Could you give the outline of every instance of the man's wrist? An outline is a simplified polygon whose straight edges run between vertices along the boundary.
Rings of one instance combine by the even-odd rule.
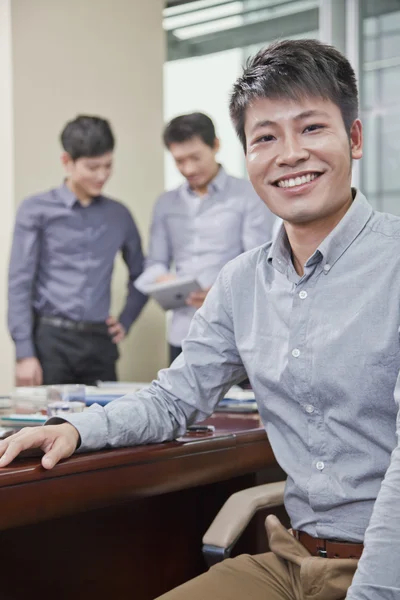
[[[122,314],[119,318],[118,321],[122,326],[124,329],[125,334],[127,334],[132,323],[129,319]]]

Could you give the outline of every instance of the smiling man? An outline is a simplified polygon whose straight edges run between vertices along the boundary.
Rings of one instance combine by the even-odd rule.
[[[101,194],[112,172],[114,143],[114,137],[108,121],[97,117],[79,116],[65,126],[60,137],[63,148],[62,161],[67,178],[60,187],[27,198],[21,205],[17,214],[9,271],[8,321],[10,331],[16,347],[16,385],[25,385],[77,383],[93,384],[98,380],[116,380],[115,364],[118,357],[117,345],[124,337],[146,302],[146,298],[132,285],[143,269],[143,258],[139,233],[128,209],[120,203]],[[120,250],[129,271],[128,293],[125,306],[118,320],[110,316],[110,290],[114,259]]]
[[[312,39],[274,43],[256,55],[234,86],[230,107],[231,115],[244,149],[250,178],[260,198],[284,221],[275,240],[240,256],[225,266],[201,309],[195,315],[180,358],[146,390],[71,417],[64,423],[21,432],[0,444],[0,466],[6,465],[25,448],[40,447],[46,452],[41,462],[46,469],[75,451],[169,440],[185,431],[188,424],[208,416],[229,387],[248,373],[275,457],[288,475],[284,502],[293,528],[291,534],[273,517],[267,520],[271,552],[257,556],[241,556],[212,567],[207,573],[162,596],[163,600],[244,600],[340,600],[345,597],[363,550],[364,535],[396,441],[396,403],[400,390],[396,385],[400,367],[400,218],[375,212],[360,191],[351,188],[351,161],[362,157],[362,127],[358,117],[358,99],[355,75],[347,59],[335,49]],[[362,572],[352,593],[351,600],[375,600],[400,598],[399,569],[392,569],[374,581]],[[374,554],[374,537],[368,555]]]

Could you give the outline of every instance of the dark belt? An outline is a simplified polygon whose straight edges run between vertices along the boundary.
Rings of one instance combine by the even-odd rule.
[[[108,334],[108,328],[105,322],[77,321],[72,320],[60,317],[44,316],[39,316],[38,318],[40,323],[46,324],[51,326],[69,330],[83,332],[104,334]]]
[[[298,540],[308,551],[313,556],[317,556],[327,558],[336,558],[347,559],[351,558],[356,559],[360,559],[364,547],[362,543],[354,543],[315,538],[302,531],[297,531],[293,530],[293,534]]]

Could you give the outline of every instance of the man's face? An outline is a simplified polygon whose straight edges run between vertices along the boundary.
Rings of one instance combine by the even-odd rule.
[[[351,181],[351,158],[357,159],[362,157],[362,128],[359,120],[354,121],[349,140],[340,110],[337,105],[328,100],[312,97],[299,101],[260,98],[256,100],[247,108],[245,120],[245,130],[247,149],[246,161],[250,179],[257,193],[271,210],[285,221],[293,224],[306,223],[322,220],[340,212],[349,200]]]
[[[84,157],[74,160],[67,154],[64,154],[62,159],[70,181],[74,188],[81,191],[89,197],[95,197],[101,194],[103,188],[112,173],[113,161],[113,153],[109,152],[99,157]]]
[[[214,148],[209,147],[200,137],[196,136],[186,141],[179,143],[173,143],[169,146],[169,150],[174,159],[178,169],[188,182],[190,186],[193,190],[204,188],[214,178],[218,166],[215,158],[219,148],[219,143],[216,138]]]

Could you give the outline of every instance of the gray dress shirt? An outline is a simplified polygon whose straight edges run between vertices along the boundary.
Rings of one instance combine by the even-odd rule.
[[[135,283],[136,287],[146,294],[147,285],[154,282],[157,277],[168,272],[173,262],[178,277],[194,276],[203,288],[208,288],[213,284],[221,268],[229,261],[245,251],[258,246],[270,240],[275,217],[255,193],[249,181],[229,176],[221,166],[217,175],[210,184],[208,196],[200,197],[191,190],[187,182],[178,188],[161,195],[155,206],[151,228],[149,250],[144,273]],[[188,306],[173,311],[168,334],[168,342],[179,347],[188,333],[191,321],[196,309]]]
[[[35,355],[32,333],[34,313],[50,316],[59,316],[79,321],[104,322],[109,315],[110,305],[110,287],[114,260],[120,250],[129,271],[128,293],[126,303],[119,320],[127,331],[139,314],[147,299],[132,285],[143,269],[143,257],[139,233],[128,209],[120,203],[104,196],[98,196],[88,207],[83,207],[65,184],[58,188],[26,199],[20,206],[17,213],[9,270],[8,316],[9,329],[15,344],[18,359]]]
[[[281,229],[273,242],[243,254],[224,267],[201,309],[196,312],[180,356],[170,369],[163,370],[149,388],[110,403],[104,408],[97,406],[68,418],[80,432],[82,450],[157,442],[171,439],[185,431],[187,424],[207,417],[230,386],[240,381],[247,372],[255,393],[261,417],[277,460],[288,475],[285,497],[285,505],[294,528],[305,531],[313,536],[359,542],[363,539],[380,486],[396,443],[396,405],[394,393],[400,366],[400,218],[375,212],[359,191],[348,212],[308,260],[302,278],[294,271],[285,230]]]

